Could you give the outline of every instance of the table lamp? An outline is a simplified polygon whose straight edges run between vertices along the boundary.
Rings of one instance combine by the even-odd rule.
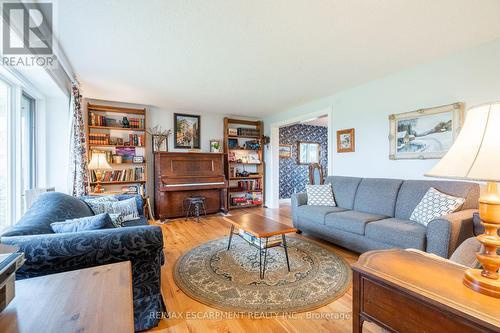
[[[482,194],[479,199],[480,217],[485,228],[484,234],[477,236],[478,241],[485,247],[481,254],[476,252],[476,256],[483,269],[468,269],[464,275],[463,282],[466,286],[480,293],[498,298],[500,298],[500,281],[498,271],[500,267],[500,258],[497,254],[497,247],[500,247],[500,238],[497,233],[500,226],[500,196],[498,184],[500,180],[500,102],[495,102],[469,108],[464,126],[456,140],[449,151],[426,176],[481,181],[487,182],[487,188],[486,193]]]
[[[112,170],[112,168],[108,163],[106,158],[106,154],[103,152],[94,152],[93,151],[91,160],[88,166],[89,170],[95,170],[96,176],[96,186],[94,190],[95,193],[102,193],[103,189],[101,185],[102,177],[102,171],[107,170]]]

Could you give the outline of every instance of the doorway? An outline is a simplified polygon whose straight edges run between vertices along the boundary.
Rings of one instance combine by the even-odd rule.
[[[332,159],[333,136],[332,123],[332,109],[324,109],[316,112],[306,114],[293,118],[271,124],[270,149],[267,170],[269,176],[266,181],[267,195],[266,205],[271,208],[278,208],[280,201],[288,201],[293,193],[305,191],[305,186],[309,183],[309,162],[313,162],[316,143],[319,151],[318,161],[322,166],[325,175],[331,175],[333,170]],[[305,146],[310,146],[311,152],[304,152]],[[302,146],[302,159],[300,159],[300,146]]]

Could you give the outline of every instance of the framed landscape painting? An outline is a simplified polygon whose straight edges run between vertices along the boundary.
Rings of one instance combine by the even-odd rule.
[[[196,115],[180,114],[174,112],[174,148],[200,149],[200,116]]]
[[[390,159],[438,159],[444,156],[452,145],[459,132],[464,120],[464,103],[455,103],[453,104],[419,110],[411,112],[391,115],[389,116],[390,126],[390,133],[389,137],[390,143]]]

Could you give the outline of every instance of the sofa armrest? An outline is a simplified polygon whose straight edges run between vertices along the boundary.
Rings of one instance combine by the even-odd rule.
[[[293,193],[291,199],[292,220],[294,227],[299,228],[298,214],[297,209],[299,206],[306,205],[307,203],[307,194],[305,193]]]
[[[60,233],[5,237],[1,238],[2,243],[18,246],[25,255],[26,262],[17,272],[19,278],[27,278],[101,265],[123,261],[136,261],[148,259],[152,260],[162,252],[163,246],[163,241],[161,228],[156,226],[140,226],[136,227],[113,228],[71,233]]]
[[[427,247],[426,252],[432,253],[448,259],[458,246],[466,239],[473,236],[473,213],[478,211],[475,209],[469,209],[457,212],[441,217],[430,222],[427,227]]]
[[[292,207],[297,207],[303,205],[307,205],[307,193],[293,193],[291,199],[291,203]]]

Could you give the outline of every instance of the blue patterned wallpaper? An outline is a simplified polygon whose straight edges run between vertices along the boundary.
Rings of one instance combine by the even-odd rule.
[[[280,199],[290,198],[293,193],[305,191],[305,186],[309,183],[308,165],[297,165],[297,142],[301,141],[316,142],[320,143],[320,163],[323,167],[324,174],[326,178],[328,158],[327,139],[327,127],[298,124],[290,126],[279,128],[279,140],[280,144],[292,144],[292,158],[280,158],[280,185],[279,189],[280,193]]]

